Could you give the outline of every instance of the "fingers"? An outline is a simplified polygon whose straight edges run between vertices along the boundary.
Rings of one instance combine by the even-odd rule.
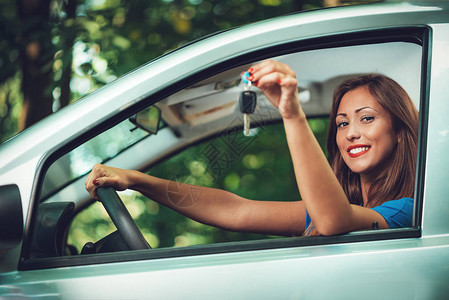
[[[249,78],[257,87],[263,91],[269,91],[274,97],[276,93],[282,92],[279,89],[281,81],[283,83],[281,87],[288,88],[297,89],[297,84],[296,73],[287,65],[277,61],[271,60],[266,60],[262,62],[252,66],[248,71],[251,75]]]
[[[283,118],[289,118],[298,115],[301,109],[299,104],[297,88],[298,82],[297,83],[296,73],[287,65],[277,61],[271,60],[267,60],[253,66],[247,71],[251,73],[250,80],[262,91],[268,99],[280,112]]]
[[[297,96],[298,87],[297,89],[298,84],[297,79],[292,77],[282,77],[284,78],[280,78],[277,82],[281,88],[281,89],[285,89],[285,92],[287,92],[286,96],[289,97],[293,96]]]
[[[251,81],[258,83],[258,87],[262,85],[262,83],[267,84],[275,84],[279,81],[287,77],[296,78],[296,73],[287,65],[277,61],[271,60],[266,60],[262,62],[253,66],[248,70],[252,76]]]
[[[86,181],[85,182],[85,188],[89,193],[92,198],[97,199],[98,199],[97,195],[96,194],[96,188],[100,185],[98,179],[96,178],[100,176],[98,175],[99,171],[100,167],[101,169],[101,165],[95,165],[92,169],[92,170],[87,177]]]
[[[87,191],[88,191],[92,198],[97,199],[96,189],[99,187],[103,187],[112,186],[116,189],[122,189],[122,181],[115,168],[110,167],[99,164],[96,164],[92,169],[85,182],[85,187]]]

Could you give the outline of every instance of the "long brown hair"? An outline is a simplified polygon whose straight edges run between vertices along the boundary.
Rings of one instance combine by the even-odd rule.
[[[394,80],[386,76],[378,74],[368,74],[349,79],[341,83],[334,91],[332,107],[329,122],[329,130],[327,142],[327,148],[331,165],[350,202],[354,204],[362,204],[362,193],[359,175],[351,171],[344,162],[336,142],[337,127],[335,120],[338,108],[342,98],[346,93],[359,87],[367,87],[370,93],[391,116],[394,130],[398,137],[398,144],[388,163],[389,167],[382,170],[372,184],[368,192],[368,200],[367,207],[375,207],[387,201],[407,197],[413,197],[417,146],[418,124],[418,113],[412,101],[406,91]]]
[[[417,146],[418,124],[418,113],[412,101],[406,91],[394,80],[384,75],[376,74],[369,74],[356,77],[343,81],[334,91],[332,106],[329,121],[329,129],[327,141],[327,148],[329,155],[329,162],[350,203],[359,205],[363,203],[361,183],[359,174],[352,172],[345,163],[338,148],[336,141],[337,127],[335,120],[342,97],[348,92],[359,87],[367,87],[370,93],[391,116],[394,130],[398,137],[398,143],[394,152],[386,163],[388,167],[380,171],[368,191],[368,198],[367,207],[375,207],[387,201],[407,197],[413,197],[414,191]],[[312,223],[306,230],[305,235],[319,235]]]

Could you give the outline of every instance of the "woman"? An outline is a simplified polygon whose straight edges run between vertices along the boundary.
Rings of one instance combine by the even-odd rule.
[[[226,191],[203,187],[194,187],[184,183],[179,186],[180,194],[189,195],[192,188],[201,190],[193,206],[181,207],[170,201],[167,192],[170,182],[135,171],[118,169],[96,164],[86,181],[86,188],[92,197],[96,197],[96,188],[102,186],[113,186],[116,190],[133,189],[156,201],[200,222],[235,231],[291,236],[306,234],[334,235],[356,230],[371,229],[375,221],[380,229],[407,226],[411,226],[412,203],[418,120],[417,112],[405,91],[394,81],[384,76],[365,76],[344,82],[335,91],[331,115],[328,142],[331,165],[327,161],[308,124],[298,98],[296,73],[286,65],[272,60],[267,60],[252,67],[247,71],[251,74],[250,79],[279,111],[282,117],[298,185],[303,201],[286,202],[274,201],[257,201],[246,199]]]

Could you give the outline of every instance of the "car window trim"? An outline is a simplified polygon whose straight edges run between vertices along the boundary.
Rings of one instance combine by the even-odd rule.
[[[419,228],[406,228],[404,229],[398,229],[376,230],[353,232],[348,234],[335,236],[291,237],[285,237],[263,240],[258,240],[238,242],[231,242],[190,246],[175,248],[159,248],[147,250],[142,250],[115,252],[87,255],[67,256],[55,258],[39,258],[21,262],[19,270],[23,271],[27,270],[50,269],[55,268],[94,265],[109,263],[118,263],[136,261],[173,258],[243,252],[301,247],[331,245],[339,245],[358,242],[370,242],[380,240],[394,240],[416,238],[421,237],[421,232]]]

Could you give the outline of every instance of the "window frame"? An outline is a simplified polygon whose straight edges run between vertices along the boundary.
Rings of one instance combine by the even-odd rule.
[[[74,266],[80,266],[154,259],[248,251],[335,244],[421,237],[421,226],[424,185],[429,97],[431,49],[431,27],[418,25],[363,30],[347,33],[332,34],[327,36],[287,42],[279,45],[269,46],[246,53],[239,56],[221,61],[216,64],[180,80],[168,87],[149,96],[106,120],[101,120],[87,132],[71,139],[63,145],[58,145],[42,159],[36,173],[36,179],[33,185],[31,195],[30,212],[26,222],[24,238],[18,270],[32,270]],[[413,228],[353,232],[348,234],[328,237],[301,237],[225,243],[174,248],[153,249],[148,251],[135,251],[47,258],[31,259],[30,254],[32,234],[45,173],[53,162],[89,139],[114,126],[138,111],[172,94],[206,78],[232,68],[258,60],[308,50],[382,43],[387,42],[411,42],[422,46],[421,89],[420,99],[417,165],[415,187]]]

